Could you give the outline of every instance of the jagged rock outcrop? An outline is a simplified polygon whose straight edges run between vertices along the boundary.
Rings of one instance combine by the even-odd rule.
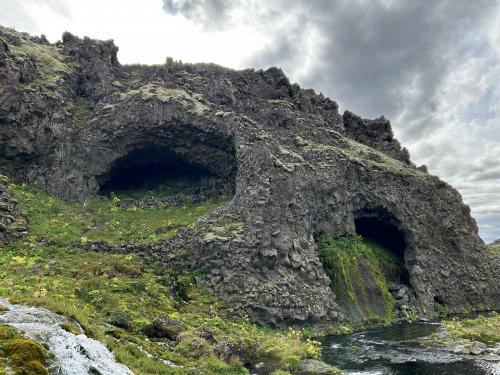
[[[401,233],[405,243],[404,258],[410,284],[422,309],[431,310],[435,303],[446,304],[451,311],[464,307],[479,309],[498,307],[500,292],[498,275],[493,273],[485,246],[478,235],[476,224],[458,192],[444,182],[411,164],[407,151],[393,137],[389,121],[385,119],[366,120],[347,112],[341,116],[334,101],[291,83],[280,69],[236,71],[209,64],[184,64],[172,62],[155,66],[121,66],[116,58],[117,49],[112,42],[102,42],[65,34],[61,42],[51,45],[40,39],[3,28],[0,32],[0,66],[3,70],[3,93],[0,100],[0,172],[20,181],[38,186],[67,200],[84,201],[93,197],[124,168],[156,163],[195,170],[197,175],[215,178],[222,194],[233,195],[231,202],[199,221],[191,236],[186,257],[193,267],[206,269],[206,287],[237,310],[263,323],[306,322],[337,319],[340,311],[317,253],[317,240],[326,234],[336,236],[356,233],[356,220],[367,219],[386,223]]]
[[[10,194],[6,186],[8,179],[4,176],[0,174],[0,248],[10,243],[15,239],[20,238],[26,233],[27,227],[26,219],[25,218],[21,211],[17,201]]]

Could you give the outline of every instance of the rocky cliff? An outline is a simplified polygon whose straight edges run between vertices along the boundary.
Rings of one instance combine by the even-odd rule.
[[[157,66],[120,65],[113,41],[84,40],[65,32],[61,42],[51,45],[44,39],[0,28],[0,64],[2,84],[0,104],[0,172],[19,182],[32,184],[70,201],[86,201],[107,190],[161,171],[181,171],[190,175],[204,193],[232,196],[230,203],[200,220],[187,243],[186,259],[191,266],[206,271],[205,286],[237,310],[262,323],[307,322],[338,319],[341,311],[318,256],[317,242],[326,235],[334,237],[357,233],[377,236],[384,241],[396,242],[408,275],[408,282],[423,312],[432,310],[435,304],[445,304],[451,311],[462,308],[483,309],[500,307],[500,280],[494,272],[485,246],[478,235],[476,224],[458,192],[444,182],[411,164],[408,153],[393,136],[390,124],[385,118],[367,120],[348,112],[340,115],[335,101],[291,83],[280,69],[236,71],[209,64],[184,64],[171,61]]]
[[[8,179],[4,176],[0,174],[0,246],[6,245],[14,240],[21,237],[26,234],[27,225],[26,220],[19,207],[18,203],[10,194],[6,186]]]

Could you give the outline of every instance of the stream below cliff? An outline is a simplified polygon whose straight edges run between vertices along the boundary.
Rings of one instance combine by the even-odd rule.
[[[133,375],[129,369],[116,361],[112,353],[101,343],[86,336],[80,326],[75,322],[75,326],[79,328],[81,333],[76,335],[65,330],[60,326],[69,320],[60,315],[45,309],[11,304],[5,299],[0,298],[0,305],[9,310],[0,313],[0,323],[12,326],[21,332],[27,337],[44,344],[54,356],[54,362],[49,369],[51,374],[64,375],[97,375]]]
[[[347,375],[459,375],[500,375],[500,362],[489,362],[481,358],[458,354],[438,348],[427,348],[422,346],[419,339],[432,334],[439,328],[440,324],[424,323],[407,323],[341,336],[328,336],[322,339],[324,360],[340,369]]]

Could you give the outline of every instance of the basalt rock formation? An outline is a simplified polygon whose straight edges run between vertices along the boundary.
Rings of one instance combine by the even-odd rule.
[[[10,194],[6,186],[8,179],[4,176],[0,174],[0,246],[7,245],[15,239],[22,237],[26,233],[27,225],[26,220],[20,209],[17,201]]]
[[[113,41],[84,40],[65,32],[61,42],[50,44],[44,39],[2,28],[0,32],[0,68],[2,72],[2,93],[0,101],[0,172],[18,181],[35,185],[68,200],[86,201],[106,190],[122,187],[151,175],[172,173],[185,175],[210,196],[223,195],[232,197],[231,202],[200,220],[190,236],[186,257],[192,267],[206,270],[205,285],[216,295],[241,312],[262,323],[307,322],[338,319],[341,312],[317,253],[317,241],[324,235],[339,236],[357,233],[378,236],[389,241],[395,236],[408,273],[409,284],[423,311],[430,311],[436,303],[445,304],[451,311],[462,308],[483,309],[498,307],[500,299],[500,279],[493,272],[485,245],[478,236],[477,227],[459,193],[446,183],[410,162],[408,151],[394,138],[389,121],[384,118],[367,120],[348,112],[340,115],[335,101],[291,83],[280,69],[236,71],[209,64],[185,64],[173,62],[154,66],[120,65]]]

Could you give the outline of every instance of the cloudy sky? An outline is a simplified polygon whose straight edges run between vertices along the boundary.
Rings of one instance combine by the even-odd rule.
[[[91,0],[81,1],[59,0],[0,0],[0,24],[38,35],[43,33],[54,43],[66,29],[77,35],[103,39],[114,39],[119,48],[119,60],[123,63],[163,63],[166,56],[189,62],[212,62],[235,68],[280,66],[293,81],[304,87],[311,87],[337,101],[342,110],[347,109],[366,117],[386,116],[391,119],[396,135],[410,150],[413,160],[418,164],[427,164],[430,172],[438,175],[460,191],[478,221],[481,236],[487,243],[500,237],[500,0],[220,0]]]

